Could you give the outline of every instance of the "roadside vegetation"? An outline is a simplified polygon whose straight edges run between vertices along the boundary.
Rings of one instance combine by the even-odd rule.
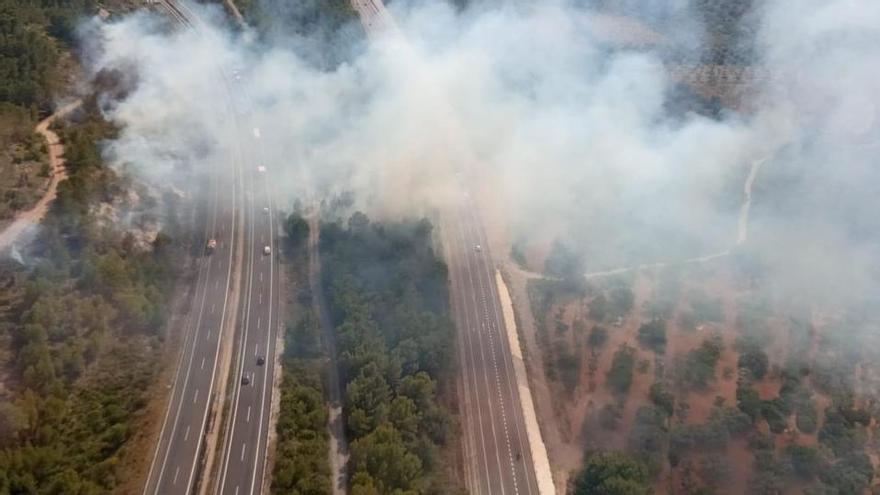
[[[185,255],[175,208],[157,212],[156,201],[142,188],[136,201],[125,193],[135,186],[103,165],[96,143],[113,135],[115,130],[101,118],[91,98],[74,122],[61,125],[59,133],[68,150],[69,179],[60,184],[57,196],[30,251],[24,254],[30,265],[16,268],[4,283],[3,343],[14,358],[7,364],[7,389],[0,405],[0,493],[111,493],[127,476],[119,469],[131,455],[142,455],[127,450],[146,400],[146,392],[155,379],[161,352],[161,330],[165,322],[169,303]],[[97,213],[103,209],[125,209],[135,223],[160,221],[164,227],[154,236],[116,227],[111,218]]]
[[[427,220],[390,223],[371,222],[364,214],[356,213],[345,223],[340,221],[322,224],[321,245],[324,285],[338,337],[342,381],[345,385],[344,415],[351,447],[350,474],[351,491],[355,494],[428,493],[458,493],[463,491],[450,466],[456,448],[456,428],[448,405],[455,391],[451,371],[453,344],[453,326],[450,319],[446,266],[434,253],[431,235],[432,227]]]
[[[308,282],[308,257],[307,242],[309,227],[305,219],[297,213],[292,213],[285,220],[284,256],[287,280],[286,326],[282,362],[283,376],[280,388],[281,397],[279,417],[276,425],[277,439],[272,487],[273,493],[285,494],[290,493],[316,495],[331,493],[331,472],[329,458],[328,414],[322,382],[326,360],[321,337],[320,323],[313,311]]]

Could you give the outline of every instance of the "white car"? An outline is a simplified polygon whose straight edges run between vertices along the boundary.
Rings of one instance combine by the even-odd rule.
[[[264,255],[268,255],[271,254],[271,249],[268,245],[264,247],[263,252]]]
[[[266,171],[266,167],[264,166],[258,166],[257,168],[258,172],[264,172]]]
[[[482,250],[480,245],[478,243],[477,245],[475,245],[474,249],[476,250],[474,251],[480,252]]]

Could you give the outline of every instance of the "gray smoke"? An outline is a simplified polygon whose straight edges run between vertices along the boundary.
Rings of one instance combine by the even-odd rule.
[[[106,149],[109,157],[155,179],[182,173],[196,174],[228,167],[230,157],[267,166],[289,200],[353,191],[359,207],[374,215],[425,212],[459,198],[458,171],[487,208],[486,222],[505,225],[510,238],[549,243],[558,236],[585,254],[590,269],[707,255],[734,246],[744,181],[754,160],[768,158],[756,180],[749,251],[772,265],[781,289],[826,286],[819,292],[848,298],[876,292],[877,178],[876,163],[878,135],[872,89],[878,88],[880,6],[867,0],[764,1],[751,16],[757,33],[756,61],[771,71],[773,78],[754,87],[757,111],[746,115],[669,112],[670,96],[679,90],[663,66],[671,54],[705,40],[705,32],[685,7],[638,11],[641,19],[623,19],[621,37],[636,30],[642,42],[617,45],[606,4],[600,14],[568,2],[493,3],[458,12],[441,2],[397,2],[392,7],[403,36],[380,36],[365,44],[354,25],[333,25],[348,35],[335,38],[333,61],[322,52],[328,33],[288,35],[276,25],[265,36],[229,32],[208,13],[196,32],[172,30],[154,15],[137,14],[96,28],[100,44],[90,58],[92,72],[113,69],[136,73],[137,85],[124,100],[107,105],[107,116],[123,126],[122,135]]]

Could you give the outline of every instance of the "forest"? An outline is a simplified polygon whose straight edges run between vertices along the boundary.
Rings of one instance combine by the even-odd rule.
[[[146,403],[146,392],[153,382],[161,352],[162,327],[185,254],[176,211],[173,207],[159,213],[144,190],[137,203],[122,193],[134,186],[103,164],[96,142],[113,135],[115,129],[103,120],[92,97],[72,122],[62,124],[58,131],[67,148],[69,179],[59,184],[58,196],[42,224],[33,248],[24,254],[29,265],[9,265],[4,274],[2,325],[4,341],[13,357],[8,364],[6,397],[0,402],[0,493],[107,493],[125,479],[121,467],[140,412]],[[164,228],[152,239],[139,238],[96,213],[100,206],[128,210],[133,216],[162,217]]]
[[[310,226],[299,213],[295,212],[288,215],[284,222],[284,265],[288,290],[286,290],[284,351],[282,364],[283,374],[281,386],[280,412],[276,427],[277,439],[272,487],[274,493],[320,495],[331,493],[329,455],[328,415],[323,384],[327,362],[322,340],[320,323],[314,312],[308,276],[309,255],[306,243]]]
[[[435,254],[431,238],[432,226],[427,220],[384,223],[370,221],[363,213],[355,213],[346,221],[322,223],[321,246],[324,285],[339,343],[340,373],[345,388],[344,413],[351,452],[349,471],[352,494],[443,494],[463,492],[451,465],[457,434],[453,413],[448,404],[455,391],[452,379],[453,327],[449,315],[446,266]]]

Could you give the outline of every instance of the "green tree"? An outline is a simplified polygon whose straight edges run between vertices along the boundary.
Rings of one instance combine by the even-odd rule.
[[[284,229],[286,236],[286,245],[290,251],[301,249],[304,245],[309,235],[309,225],[305,218],[297,213],[292,213],[286,217],[284,224]]]
[[[385,424],[380,426],[368,434],[354,441],[351,446],[351,466],[356,478],[360,472],[368,474],[379,493],[392,493],[396,490],[418,490],[417,482],[421,476],[422,464],[418,457],[408,450],[400,433],[391,425]]]
[[[769,365],[769,361],[765,352],[759,348],[750,346],[741,352],[738,361],[738,367],[741,368],[748,369],[754,378],[758,380],[762,379],[768,370]]]
[[[386,420],[389,410],[389,405],[392,395],[391,390],[385,378],[375,364],[371,363],[361,368],[359,375],[348,384],[346,392],[347,407],[349,411],[349,426],[356,437],[364,436]]]
[[[613,357],[611,366],[606,377],[606,385],[614,392],[622,395],[627,393],[632,383],[633,375],[633,371],[635,364],[635,349],[623,343],[615,353]]]
[[[661,410],[668,416],[672,416],[674,412],[675,399],[672,393],[668,391],[662,382],[656,382],[650,387],[649,395],[651,402]]]
[[[638,339],[641,344],[653,350],[654,352],[662,354],[665,350],[667,340],[666,335],[666,323],[664,319],[660,318],[655,318],[650,321],[641,325],[638,331]]]
[[[573,495],[647,495],[650,491],[647,468],[636,459],[626,454],[619,452],[597,453],[589,457],[583,470],[573,479]]]

